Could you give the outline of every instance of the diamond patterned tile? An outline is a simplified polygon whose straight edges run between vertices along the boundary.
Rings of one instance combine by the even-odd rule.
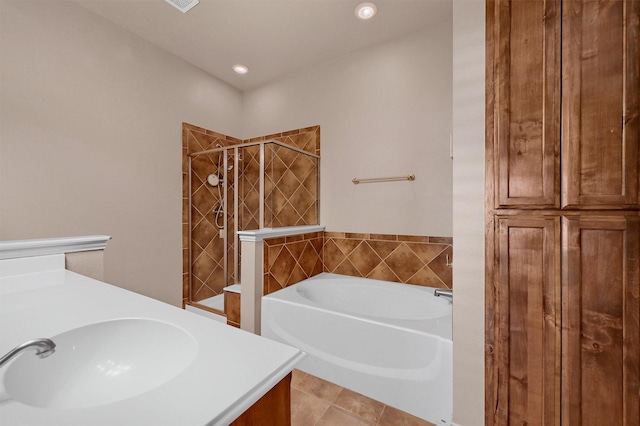
[[[393,251],[385,260],[385,262],[404,283],[419,270],[424,266],[424,262],[419,258],[416,255],[405,243],[401,243],[396,250]]]
[[[278,258],[280,254],[280,252],[284,249],[284,245],[281,244],[273,246],[269,246],[266,252],[265,251],[265,255],[268,259],[268,266],[269,270],[271,269]]]
[[[307,210],[307,211],[302,214],[302,224],[309,225],[316,224],[319,222],[318,217],[318,207],[316,202],[314,202]]]
[[[191,246],[192,258],[195,259],[197,258],[204,249],[199,246],[198,244],[194,243]]]
[[[315,159],[308,157],[303,154],[298,154],[294,161],[290,165],[290,169],[298,179],[301,183],[311,174],[315,171]]]
[[[292,226],[299,225],[300,217],[294,207],[287,201],[286,203],[280,211],[277,218],[280,222],[282,226]]]
[[[335,270],[339,265],[346,257],[338,247],[332,238],[325,242],[323,249],[323,257],[325,269],[327,272],[331,272]]]
[[[321,259],[310,241],[305,241],[304,248],[299,258],[298,257],[298,262],[307,275],[310,276],[316,263]]]
[[[333,241],[343,254],[346,256],[350,255],[353,250],[361,243],[361,240],[353,239],[334,239]]]
[[[347,259],[345,259],[339,266],[332,271],[329,271],[339,274],[351,276],[359,276],[359,272],[355,266]]]
[[[366,242],[378,255],[382,259],[384,259],[395,250],[398,246],[398,242],[370,240]]]
[[[296,151],[291,150],[287,148],[274,145],[274,155],[278,157],[283,163],[289,167],[294,163],[298,155]],[[296,146],[292,143],[290,138],[285,138],[285,143]]]
[[[292,205],[295,209],[299,216],[302,216],[302,213],[306,212],[316,201],[314,197],[302,186],[298,186],[296,190],[292,195],[289,200]]]
[[[296,260],[292,257],[288,250],[283,249],[279,254],[274,263],[270,271],[276,281],[283,287],[286,285],[293,269],[296,264]]]
[[[308,175],[302,184],[303,186],[312,196],[317,197],[318,189],[318,185],[317,172]]]
[[[282,210],[287,204],[287,198],[278,188],[274,188],[271,194],[272,196],[272,201],[271,205],[274,216],[279,216]]]
[[[192,287],[191,292],[194,297],[201,289],[204,285],[205,284],[201,281],[196,278],[198,277],[192,277]]]
[[[308,276],[302,268],[297,264],[296,264],[287,281],[284,286],[288,286],[299,282],[307,278],[308,278]]]
[[[225,286],[224,271],[221,267],[213,270],[211,274],[205,282],[206,286],[211,289],[214,294],[221,294]]]
[[[189,132],[187,136],[187,148],[189,153],[197,152],[199,151],[203,151],[204,149],[198,140],[194,135],[193,132]]]
[[[275,155],[270,164],[269,172],[273,178],[274,182],[277,182],[288,169],[287,165],[278,157]]]
[[[192,157],[191,183],[192,191],[192,204],[190,213],[188,202],[188,181],[183,183],[183,223],[187,221],[189,212],[192,216],[192,243],[185,239],[182,244],[186,247],[190,246],[195,266],[188,266],[188,256],[183,257],[184,271],[197,270],[201,279],[194,280],[194,289],[200,298],[216,292],[225,279],[221,263],[226,250],[228,258],[228,280],[234,282],[233,266],[236,262],[233,251],[234,234],[230,239],[227,248],[215,225],[215,216],[210,212],[221,201],[216,189],[205,183],[209,173],[218,173],[219,154],[203,154]],[[317,161],[297,152],[273,145],[267,145],[265,151],[266,170],[265,183],[265,225],[283,226],[318,223],[317,204],[318,187],[317,180]],[[237,183],[233,172],[225,175],[228,187],[227,208],[232,213],[234,191],[238,190],[238,206],[239,216],[236,220],[240,229],[256,229],[259,225],[259,207],[261,202],[259,194],[260,147],[254,146],[240,149],[237,169],[239,173]],[[293,280],[319,273],[323,270],[323,233],[312,238],[307,236],[302,243],[287,242],[291,259],[282,259],[284,251],[273,253],[271,258],[265,253],[265,267],[267,262],[275,266],[274,275],[264,274],[276,283],[287,278]],[[188,155],[214,147],[218,144],[228,146],[241,141],[222,134],[184,123],[183,128],[183,175],[188,176]],[[314,126],[301,130],[294,130],[271,136],[316,154],[319,147],[319,126]],[[227,217],[227,230],[232,231],[234,219]],[[188,236],[189,228],[185,225],[183,233]]]
[[[412,284],[425,286],[439,288],[445,287],[443,282],[428,266],[424,266],[415,274],[407,280],[407,283]]]
[[[308,275],[311,276],[309,277],[317,275],[323,272],[324,270],[324,265],[321,259],[319,258],[311,271],[312,272]]]
[[[203,300],[207,298],[215,296],[216,294],[214,291],[207,286],[202,283],[201,285],[197,286],[197,287],[196,291],[192,294],[192,300],[196,302],[199,301]]]
[[[220,266],[209,256],[203,252],[199,257],[193,260],[192,271],[194,277],[198,278],[201,282],[206,282],[208,278],[215,269]]]
[[[293,258],[299,261],[302,253],[308,243],[305,241],[298,241],[288,244],[286,244],[286,249],[289,251]]]
[[[450,262],[453,262],[453,253],[452,248],[453,247],[449,246],[428,264],[429,268],[441,279],[448,288],[452,288],[452,267],[446,265],[446,257],[448,256]]]
[[[435,257],[444,251],[448,246],[443,244],[436,244],[414,243],[409,242],[405,244],[425,263],[430,263]]]
[[[217,231],[208,221],[204,220],[195,226],[192,232],[192,240],[202,247],[206,247],[209,241],[217,235]]]
[[[197,208],[200,213],[205,214],[209,213],[214,206],[218,204],[218,199],[217,194],[213,193],[210,189],[204,186],[201,186],[193,193],[192,198],[192,205]]]
[[[370,246],[363,241],[349,254],[347,258],[357,269],[361,277],[365,277],[378,265],[383,261]]]
[[[402,281],[398,278],[387,264],[383,262],[371,271],[371,273],[365,278],[369,278],[379,280],[394,282],[400,282]]]
[[[291,170],[286,170],[283,174],[281,179],[276,184],[277,187],[288,200],[300,186],[301,184],[295,175]]]
[[[310,241],[316,253],[318,253],[319,258],[322,258],[323,254],[324,239],[323,238],[321,234],[320,236],[312,239]]]

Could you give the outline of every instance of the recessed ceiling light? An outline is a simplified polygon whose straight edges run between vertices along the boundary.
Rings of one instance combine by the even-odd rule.
[[[377,7],[375,4],[368,2],[359,4],[356,8],[355,13],[358,18],[365,20],[369,19],[375,16],[377,12]]]
[[[235,72],[239,74],[245,74],[248,72],[248,68],[244,65],[240,64],[237,64],[232,67]]]

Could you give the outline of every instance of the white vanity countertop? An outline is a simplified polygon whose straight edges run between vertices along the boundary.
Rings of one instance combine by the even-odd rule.
[[[50,338],[66,331],[88,324],[122,318],[144,318],[167,322],[184,330],[197,342],[197,353],[193,361],[176,377],[148,392],[109,404],[85,408],[48,409],[29,406],[11,399],[4,389],[4,375],[11,363],[0,369],[0,425],[28,425],[228,425],[290,372],[304,355],[301,351],[240,330],[141,295],[64,270],[64,254],[40,257],[46,266],[44,271],[25,273],[23,266],[0,261],[0,356],[27,340],[46,337]],[[33,351],[18,356],[34,357]]]

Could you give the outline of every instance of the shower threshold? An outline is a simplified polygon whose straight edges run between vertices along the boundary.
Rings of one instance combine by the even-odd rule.
[[[197,302],[195,303],[197,303],[204,306],[221,311],[224,311],[224,294],[220,294]]]

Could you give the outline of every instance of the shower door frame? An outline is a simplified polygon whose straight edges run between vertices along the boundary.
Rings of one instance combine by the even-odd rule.
[[[259,145],[259,195],[260,199],[259,208],[259,229],[264,229],[265,197],[265,144],[271,144],[276,145],[310,157],[316,160],[316,177],[317,183],[316,212],[318,225],[320,221],[320,156],[282,142],[272,139],[268,140],[242,143],[187,154],[188,166],[188,254],[189,270],[188,277],[189,293],[188,304],[217,313],[221,313],[217,309],[208,307],[193,301],[192,293],[193,289],[192,226],[192,159],[197,156],[224,152],[224,160],[223,164],[224,172],[223,204],[223,229],[228,229],[228,152],[233,149],[234,167],[234,210],[233,215],[235,219],[233,233],[235,241],[234,246],[234,278],[239,282],[239,239],[238,235],[239,227],[239,202],[239,149]],[[224,287],[229,286],[228,266],[228,234],[225,230],[225,248],[223,253],[224,275]],[[222,314],[226,314],[223,309]]]

